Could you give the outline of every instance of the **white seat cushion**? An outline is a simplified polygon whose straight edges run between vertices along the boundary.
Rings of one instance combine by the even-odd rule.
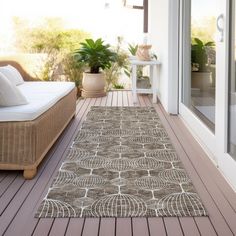
[[[10,65],[6,66],[0,67],[0,72],[4,74],[7,78],[8,79],[14,84],[16,85],[20,85],[24,83],[24,80],[19,71],[14,67]]]
[[[27,100],[25,97],[17,87],[16,85],[12,83],[7,79],[5,75],[0,72],[0,107],[3,106],[17,106],[21,105],[28,104]]]
[[[20,106],[0,108],[0,121],[29,121],[35,119],[45,112],[55,104],[62,98],[73,90],[76,85],[72,82],[25,82],[24,84],[17,86],[19,89],[25,96],[29,102],[29,104]]]

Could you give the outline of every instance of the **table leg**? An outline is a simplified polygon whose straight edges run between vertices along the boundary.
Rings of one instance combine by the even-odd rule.
[[[150,68],[150,77],[152,81],[152,87],[153,99],[153,103],[157,103],[157,78],[154,78],[154,65],[151,65]]]
[[[132,68],[132,85],[133,101],[135,103],[137,103],[137,65],[133,65]]]

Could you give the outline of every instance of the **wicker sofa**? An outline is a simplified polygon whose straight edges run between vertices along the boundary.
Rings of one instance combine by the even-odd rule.
[[[70,121],[75,116],[76,106],[76,89],[74,88],[67,94],[46,111],[34,120],[26,121],[0,121],[0,170],[23,170],[24,179],[31,179],[36,175],[38,166],[49,150]],[[20,71],[25,81],[30,81],[34,80],[18,63],[11,61],[0,62],[0,66],[11,64]]]

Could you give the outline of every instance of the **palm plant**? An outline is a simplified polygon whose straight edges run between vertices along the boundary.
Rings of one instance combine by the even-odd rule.
[[[92,39],[86,39],[85,42],[81,43],[81,48],[75,51],[74,54],[75,60],[77,60],[80,64],[81,62],[87,65],[90,69],[90,73],[99,73],[101,68],[103,70],[111,67],[111,63],[115,61],[116,59],[116,53],[111,50],[109,44],[104,44],[104,41],[100,38],[95,41]]]
[[[197,64],[198,68],[198,72],[206,72],[207,70],[207,66],[209,57],[207,51],[209,50],[206,50],[216,45],[215,44],[215,43],[211,41],[205,43],[198,38],[194,38],[194,42],[191,46],[191,59],[192,65]]]

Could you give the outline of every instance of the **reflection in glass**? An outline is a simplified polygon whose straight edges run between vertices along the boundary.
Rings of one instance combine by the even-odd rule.
[[[232,22],[232,35],[231,54],[231,73],[229,87],[229,137],[229,151],[231,156],[236,160],[236,18]],[[233,6],[232,9],[234,11],[232,15],[235,17],[236,13],[236,6]]]
[[[191,30],[188,45],[189,55],[188,60],[188,64],[184,63],[185,71],[189,72],[184,76],[183,85],[183,103],[203,121],[214,133],[215,125],[215,94],[216,60],[215,42],[216,28],[216,21],[217,13],[214,7],[219,0],[191,0]]]

